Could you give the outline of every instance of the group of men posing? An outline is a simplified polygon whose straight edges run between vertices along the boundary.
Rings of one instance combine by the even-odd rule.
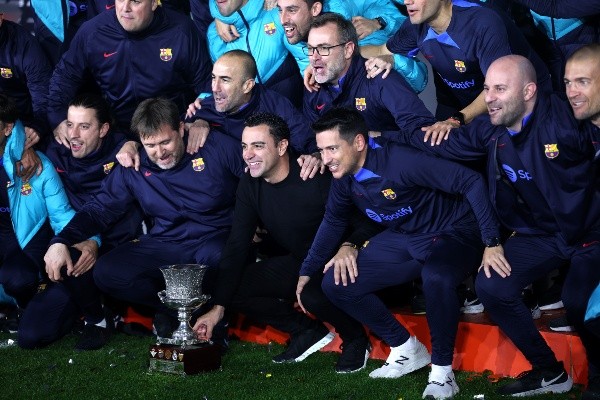
[[[341,374],[363,370],[371,349],[365,326],[391,346],[387,362],[369,374],[374,378],[395,378],[432,364],[423,398],[450,399],[459,392],[451,367],[460,308],[457,287],[467,277],[476,272],[476,290],[488,313],[531,363],[533,369],[498,390],[501,395],[521,395],[570,391],[572,380],[538,331],[520,296],[523,288],[564,263],[571,263],[562,295],[568,318],[581,335],[589,363],[589,383],[583,399],[600,399],[600,349],[593,321],[584,322],[588,301],[600,282],[600,271],[593,265],[600,260],[600,195],[595,168],[600,124],[600,45],[583,46],[568,59],[564,80],[568,102],[546,88],[548,72],[521,55],[510,55],[510,47],[501,37],[491,53],[474,51],[481,59],[455,65],[455,72],[439,69],[438,75],[472,72],[475,90],[465,93],[459,85],[439,87],[438,123],[387,58],[361,58],[355,25],[340,15],[313,9],[315,1],[279,0],[279,10],[290,44],[297,35],[315,82],[304,94],[302,113],[288,99],[260,84],[257,62],[247,51],[231,50],[219,56],[212,69],[212,95],[189,104],[185,123],[181,121],[183,90],[168,99],[149,95],[152,87],[128,84],[121,99],[109,96],[114,79],[115,66],[101,71],[84,66],[89,54],[76,63],[67,52],[52,77],[57,95],[61,80],[89,71],[111,104],[93,93],[70,98],[65,114],[49,113],[56,137],[44,154],[29,151],[40,138],[40,125],[21,123],[22,111],[10,97],[0,93],[0,173],[8,185],[0,194],[0,283],[23,311],[18,328],[18,344],[25,349],[47,345],[69,332],[74,321],[82,315],[85,323],[77,348],[85,350],[103,347],[114,323],[102,302],[104,295],[152,313],[157,336],[169,336],[177,321],[156,295],[165,286],[159,266],[182,263],[201,263],[210,267],[203,286],[213,299],[193,324],[198,337],[226,346],[227,311],[234,310],[290,334],[290,344],[273,362],[299,362],[334,339],[323,322],[331,324],[344,341],[335,370]],[[449,36],[451,15],[475,21],[474,12],[496,21],[489,10],[462,2],[406,1],[410,23],[425,28],[404,37],[403,48],[413,47],[430,55],[433,69],[448,49],[455,53],[466,37]],[[433,351],[429,350],[399,323],[375,293],[380,289],[422,278]],[[132,43],[139,47],[146,31],[168,22],[152,1],[118,0],[115,14],[96,17],[84,30],[105,24],[139,36]],[[482,175],[456,162],[483,160],[487,167]],[[113,128],[111,105],[121,124],[131,121],[126,133]],[[104,53],[107,64],[126,48]],[[283,21],[311,9],[310,18]],[[52,101],[64,101],[76,82]],[[162,62],[170,62],[175,55],[161,52]],[[140,235],[141,220],[147,221],[148,233]],[[316,320],[293,308],[296,302]]]

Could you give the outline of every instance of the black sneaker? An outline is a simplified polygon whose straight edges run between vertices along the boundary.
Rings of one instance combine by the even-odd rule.
[[[545,393],[565,393],[571,390],[573,383],[572,379],[568,375],[564,368],[562,362],[557,362],[556,366],[552,368],[536,368],[522,373],[512,382],[498,389],[497,393],[501,395],[520,396],[527,396]]]
[[[548,327],[553,331],[562,332],[571,332],[575,330],[575,329],[568,321],[566,315],[565,315],[558,317],[549,321],[548,323]]]
[[[562,285],[555,281],[550,287],[539,296],[539,302],[538,300],[540,310],[545,311],[554,310],[559,309],[564,307],[561,296],[562,292]]]
[[[178,319],[173,316],[169,314],[163,313],[157,313],[154,318],[153,323],[153,332],[157,337],[164,338],[171,338],[173,333],[179,325]]]
[[[426,314],[426,307],[425,298],[424,294],[416,294],[411,300],[411,310],[413,314],[420,315]]]
[[[271,359],[275,363],[294,362],[298,362],[302,361],[310,355],[321,349],[332,341],[335,335],[327,330],[323,325],[318,329],[308,329],[295,336],[291,337],[290,343],[285,351]]]
[[[105,345],[111,335],[111,331],[109,328],[105,328],[92,324],[86,324],[84,327],[83,332],[75,346],[75,349],[85,351],[90,350],[94,350],[99,349]]]
[[[367,336],[362,336],[351,341],[343,343],[340,347],[342,351],[335,366],[336,373],[350,373],[359,371],[365,368],[368,359],[372,348]]]
[[[586,389],[582,394],[581,400],[600,400],[600,374],[596,375],[593,375],[588,378],[588,385]]]
[[[522,291],[522,299],[525,305],[531,310],[532,318],[535,320],[541,318],[541,311],[538,305],[538,301],[533,291],[529,288],[527,288]]]

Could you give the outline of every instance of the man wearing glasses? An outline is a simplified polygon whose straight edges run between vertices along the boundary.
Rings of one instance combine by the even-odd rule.
[[[357,34],[352,22],[335,13],[326,13],[316,17],[311,24],[307,44],[303,50],[309,58],[315,80],[320,86],[318,90],[311,92],[305,91],[303,112],[312,123],[327,111],[335,107],[349,107],[358,109],[365,119],[369,130],[392,138],[402,132],[408,132],[423,126],[428,126],[435,121],[432,115],[410,87],[402,76],[395,71],[391,71],[385,81],[379,76],[368,80],[365,65],[365,59],[358,54]]]

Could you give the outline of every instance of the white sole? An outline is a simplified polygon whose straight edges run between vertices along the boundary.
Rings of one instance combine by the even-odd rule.
[[[300,362],[307,358],[310,355],[318,351],[324,347],[328,344],[334,339],[335,335],[334,333],[330,332],[327,335],[314,344],[302,354],[294,360],[296,362]]]

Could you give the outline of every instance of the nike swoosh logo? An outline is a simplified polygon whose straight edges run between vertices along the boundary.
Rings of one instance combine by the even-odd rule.
[[[542,379],[541,385],[542,389],[544,387],[546,387],[554,383],[558,380],[563,376],[564,372],[560,374],[560,375],[553,379],[547,382],[546,383],[545,379]]]
[[[583,243],[582,246],[583,247],[585,248],[591,246],[595,244],[600,243],[599,241],[591,241],[593,242]]]
[[[58,167],[55,168],[58,173],[65,173],[66,171],[61,169]]]
[[[499,143],[497,146],[499,148],[507,146],[506,145],[506,143]]]
[[[103,56],[105,57],[103,58],[107,58],[112,56],[118,52],[114,52],[110,53],[104,52]]]
[[[105,4],[105,9],[108,10],[112,9],[116,6],[113,4],[111,5],[107,4],[106,6]]]
[[[152,175],[152,173],[148,171],[145,171],[144,174],[145,177],[148,177]]]
[[[326,104],[324,103],[325,104],[316,105],[316,109],[320,111],[321,110],[325,107]]]

